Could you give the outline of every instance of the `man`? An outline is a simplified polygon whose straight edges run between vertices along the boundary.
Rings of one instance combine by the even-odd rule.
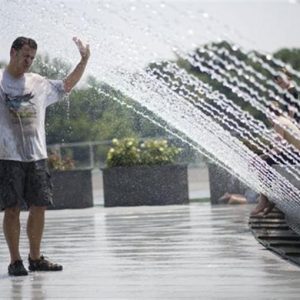
[[[20,206],[25,202],[29,209],[29,213],[27,225],[27,234],[29,241],[29,271],[61,271],[63,266],[52,263],[41,256],[40,249],[44,225],[45,208],[52,203],[51,183],[47,163],[47,156],[45,134],[45,112],[47,106],[60,100],[64,94],[70,91],[82,77],[90,55],[89,45],[84,46],[80,39],[73,38],[81,56],[81,60],[72,72],[63,80],[49,80],[37,74],[27,73],[36,55],[37,45],[33,39],[22,37],[18,37],[11,45],[9,65],[4,69],[0,69],[0,126],[1,130],[0,137],[0,209],[4,210],[3,229],[9,250],[11,259],[8,269],[9,276],[20,276],[29,274],[23,264],[19,250],[20,224]]]

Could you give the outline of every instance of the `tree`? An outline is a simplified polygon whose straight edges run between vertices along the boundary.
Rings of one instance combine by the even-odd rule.
[[[290,64],[293,68],[299,71],[300,71],[300,49],[295,49],[297,48],[290,49],[284,48],[274,53],[274,57],[281,60],[286,63]]]
[[[130,136],[138,137],[143,136],[150,136],[165,135],[164,130],[158,127],[126,107],[111,99],[116,98],[123,102],[134,106],[141,110],[145,110],[145,108],[141,108],[139,104],[107,84],[100,82],[94,77],[88,76],[86,87],[79,89],[74,89],[68,97],[67,101],[60,102],[50,106],[47,110],[46,124],[47,142],[49,144],[108,140]],[[71,67],[61,60],[56,58],[51,60],[48,55],[44,56],[38,55],[32,67],[32,71],[48,78],[53,79],[63,79],[69,72]],[[101,91],[105,92],[106,96],[99,92]]]

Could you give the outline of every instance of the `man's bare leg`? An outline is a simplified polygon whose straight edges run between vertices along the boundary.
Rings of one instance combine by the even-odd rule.
[[[29,271],[61,271],[63,268],[63,266],[55,263],[53,263],[41,256],[40,249],[43,233],[46,207],[42,207],[32,206],[30,209],[27,226],[27,233],[29,240],[30,245],[29,262]]]
[[[27,233],[29,241],[30,249],[30,258],[34,260],[39,259],[40,259],[40,250],[41,242],[43,234],[44,227],[45,213],[46,207],[31,206],[29,210],[29,213],[27,225]]]
[[[11,260],[11,264],[18,260],[21,260],[19,249],[20,227],[20,208],[18,207],[13,207],[11,208],[6,208],[4,214],[3,225],[3,229],[7,244],[9,249]]]

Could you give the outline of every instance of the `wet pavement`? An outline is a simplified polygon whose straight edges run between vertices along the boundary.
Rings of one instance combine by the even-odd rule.
[[[249,205],[212,207],[207,203],[201,204],[193,203],[189,205],[174,206],[104,208],[100,206],[88,209],[72,210],[48,211],[43,246],[44,254],[64,265],[64,271],[53,273],[30,273],[28,277],[12,278],[7,275],[8,253],[2,232],[0,236],[0,299],[184,299],[299,299],[300,283],[300,268],[284,260],[262,247],[253,237],[248,227],[248,215],[253,206]],[[25,235],[25,223],[27,215],[25,211],[22,215],[22,233],[21,246],[23,258],[27,257],[28,247]],[[1,222],[4,214],[0,214]]]

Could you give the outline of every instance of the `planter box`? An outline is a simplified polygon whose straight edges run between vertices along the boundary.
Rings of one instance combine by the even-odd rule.
[[[161,166],[148,166],[118,167],[103,169],[104,199],[104,203],[105,207],[122,206],[155,205],[184,204],[189,202],[188,195],[188,188],[187,165],[163,165]]]
[[[52,209],[83,208],[92,207],[93,205],[92,175],[92,170],[71,170],[69,171],[51,171],[51,175],[53,184],[53,207],[49,209]]]
[[[227,192],[237,194],[244,194],[248,187],[242,182],[223,168],[215,164],[211,163],[208,165],[210,190],[211,204],[218,204],[218,199],[222,196]]]

